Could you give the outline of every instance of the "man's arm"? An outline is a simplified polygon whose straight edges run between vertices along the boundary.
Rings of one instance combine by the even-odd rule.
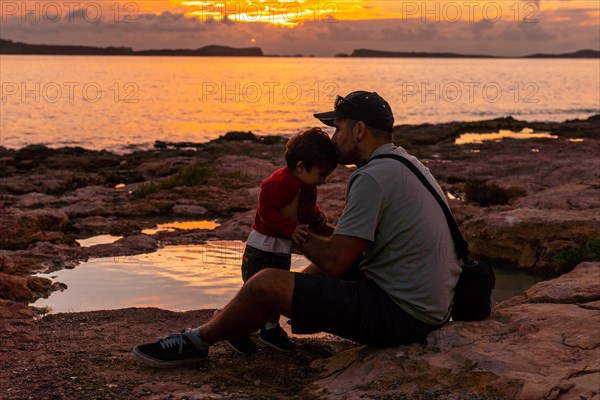
[[[323,275],[331,277],[337,277],[341,276],[350,269],[362,254],[364,248],[368,242],[364,239],[356,237],[341,235],[333,235],[330,239],[325,239],[310,233],[305,242],[298,245],[303,254],[321,271]]]

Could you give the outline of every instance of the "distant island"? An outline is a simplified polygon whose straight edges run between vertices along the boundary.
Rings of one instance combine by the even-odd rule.
[[[124,56],[234,56],[259,57],[264,55],[262,51],[259,47],[247,48],[234,48],[226,46],[211,45],[196,49],[167,49],[145,50],[136,51],[128,47],[101,47],[85,46],[63,45],[41,45],[16,42],[9,40],[0,39],[0,54],[18,54],[41,55],[101,55]]]
[[[210,45],[195,49],[166,49],[134,50],[129,47],[98,47],[88,46],[29,44],[0,38],[0,54],[39,55],[97,55],[120,56],[189,56],[252,57],[303,57],[303,54],[289,55],[265,55],[260,47],[242,48],[236,48],[218,45]],[[334,57],[390,58],[519,58],[523,59],[530,58],[554,58],[589,59],[600,58],[600,51],[592,50],[580,50],[572,53],[556,54],[535,54],[517,57],[451,53],[447,52],[398,52],[367,49],[356,49],[350,54],[338,54]]]
[[[481,55],[466,54],[450,53],[446,52],[442,53],[430,52],[400,52],[384,51],[368,49],[355,49],[351,55],[343,54],[339,54],[335,57],[352,57],[375,58],[578,58],[582,59],[593,58],[600,58],[600,51],[592,50],[581,50],[572,53],[556,54],[538,54],[516,57],[503,56]]]
[[[600,58],[600,51],[591,50],[581,50],[573,53],[557,54],[559,55],[551,54],[537,54],[529,55],[522,58]]]

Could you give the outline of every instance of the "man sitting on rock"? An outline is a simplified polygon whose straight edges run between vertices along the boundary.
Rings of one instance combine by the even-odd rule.
[[[454,249],[452,238],[441,207],[414,174],[403,164],[393,159],[372,157],[383,154],[396,154],[407,158],[418,167],[443,198],[443,192],[427,168],[402,148],[392,144],[393,114],[388,103],[375,92],[357,91],[336,99],[334,111],[314,115],[324,123],[337,128],[332,139],[342,165],[354,164],[359,167],[349,178],[346,195],[346,204],[332,238],[324,239],[311,234],[299,247],[312,264],[301,273],[267,268],[249,279],[225,308],[206,323],[197,328],[170,335],[155,342],[136,346],[132,352],[138,361],[151,367],[168,368],[194,363],[207,356],[210,345],[220,341],[235,339],[255,331],[265,324],[272,312],[292,318],[292,333],[328,332],[366,345],[386,347],[424,340],[428,334],[449,320],[453,293],[461,270]],[[358,261],[359,272],[351,280],[348,275]]]

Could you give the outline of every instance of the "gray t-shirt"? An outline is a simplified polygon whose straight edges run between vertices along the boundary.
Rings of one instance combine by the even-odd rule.
[[[440,324],[448,318],[454,291],[461,269],[457,259],[451,234],[442,210],[432,195],[411,171],[395,159],[375,159],[353,173],[348,182],[345,207],[334,234],[363,238],[369,242],[363,252],[364,259],[360,267],[367,279],[371,279],[389,295],[401,308],[414,317],[429,324]],[[372,156],[388,153],[403,156],[415,164],[444,199],[444,193],[426,167],[402,148],[387,143],[376,149]]]

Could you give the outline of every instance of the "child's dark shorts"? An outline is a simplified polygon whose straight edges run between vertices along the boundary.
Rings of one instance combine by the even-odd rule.
[[[411,316],[401,308],[381,289],[372,281],[365,279],[349,281],[308,274],[296,273],[291,314],[292,333],[300,334],[327,332],[360,343],[377,347],[390,347],[413,342],[424,341],[427,335],[440,326],[427,324]]]
[[[269,268],[283,269],[289,271],[291,267],[291,254],[282,254],[266,252],[246,245],[241,268],[243,281],[245,282],[256,273],[264,269]]]

